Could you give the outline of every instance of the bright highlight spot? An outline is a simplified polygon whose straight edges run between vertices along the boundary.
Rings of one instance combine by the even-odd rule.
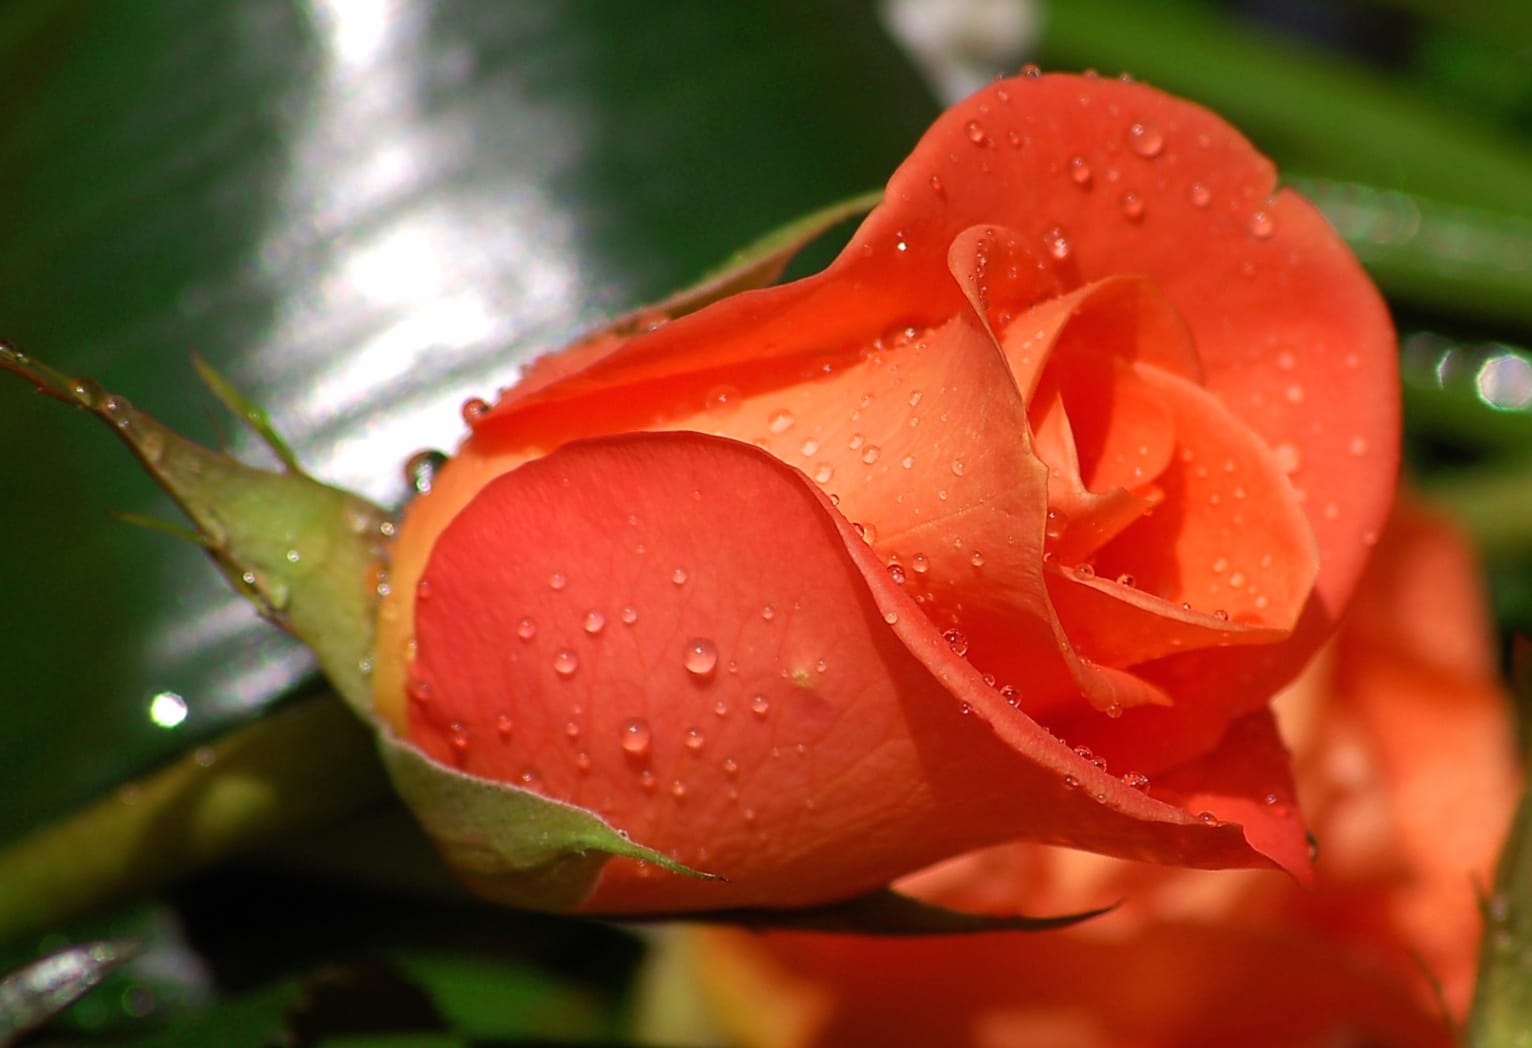
[[[150,700],[148,712],[151,720],[156,726],[166,729],[172,729],[180,725],[188,716],[188,706],[182,695],[169,691],[164,691],[157,694]]]

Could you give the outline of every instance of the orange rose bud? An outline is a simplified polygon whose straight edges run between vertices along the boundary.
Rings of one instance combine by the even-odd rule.
[[[818,276],[736,296],[630,336],[607,333],[540,362],[490,409],[471,413],[472,433],[404,517],[393,551],[392,592],[380,615],[375,707],[395,735],[444,768],[574,806],[668,857],[725,879],[699,883],[622,857],[605,863],[573,906],[604,912],[805,905],[849,896],[966,849],[1022,837],[1166,863],[1213,867],[1277,864],[1306,877],[1308,846],[1267,702],[1327,637],[1354,587],[1393,493],[1398,433],[1394,339],[1382,300],[1314,208],[1275,184],[1272,166],[1211,113],[1141,85],[1064,75],[1001,80],[945,114],[918,145],[840,257]]]

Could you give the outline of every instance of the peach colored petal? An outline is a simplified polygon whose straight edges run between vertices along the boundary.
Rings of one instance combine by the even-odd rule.
[[[1187,865],[1248,865],[1262,862],[1235,825],[1209,825],[1106,774],[1006,704],[948,645],[852,529],[802,475],[744,444],[687,433],[622,437],[574,444],[491,482],[441,534],[416,598],[417,655],[412,669],[411,737],[429,754],[473,774],[530,787],[597,812],[638,840],[729,879],[700,885],[618,860],[609,865],[589,908],[622,911],[811,903],[852,894],[955,851],[1017,834]]]

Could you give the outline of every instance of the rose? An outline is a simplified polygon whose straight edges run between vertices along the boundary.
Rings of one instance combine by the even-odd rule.
[[[1397,430],[1392,332],[1377,293],[1313,208],[1274,184],[1270,165],[1212,114],[1139,85],[1091,78],[1030,76],[996,83],[943,116],[894,175],[879,205],[834,264],[814,278],[733,297],[628,338],[609,332],[542,361],[493,408],[470,403],[471,435],[405,516],[392,552],[392,594],[381,609],[374,694],[380,718],[436,763],[584,808],[657,851],[727,879],[699,885],[623,859],[608,863],[590,893],[528,902],[611,911],[806,904],[847,896],[954,853],[1017,836],[1190,866],[1307,865],[1303,827],[1290,806],[1287,762],[1265,704],[1326,636],[1354,584],[1391,494]]]
[[[1276,705],[1295,745],[1301,795],[1321,847],[1315,892],[1268,873],[1173,870],[1021,845],[970,855],[911,879],[905,887],[933,900],[982,909],[1077,907],[1126,898],[1118,911],[1064,932],[905,942],[848,937],[712,932],[693,935],[686,945],[726,1024],[749,1046],[888,1044],[1138,1046],[1374,1043],[1400,1046],[1451,1045],[1447,1016],[1461,1023],[1470,998],[1480,924],[1478,891],[1486,884],[1515,799],[1516,773],[1508,697],[1500,686],[1474,567],[1463,541],[1440,523],[1413,510],[1392,523],[1352,615],[1335,643]]]

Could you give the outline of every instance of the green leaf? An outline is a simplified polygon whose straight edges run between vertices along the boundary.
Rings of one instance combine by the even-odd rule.
[[[24,0],[0,6],[0,61],[10,73],[0,119],[0,168],[8,172],[0,228],[0,333],[70,373],[91,374],[200,444],[220,446],[188,356],[194,351],[261,406],[312,474],[393,508],[409,493],[400,468],[413,452],[460,439],[462,400],[513,382],[522,363],[629,309],[667,294],[768,228],[884,181],[937,108],[866,5],[794,0],[758,5],[616,4],[587,0],[548,4],[398,3],[382,19],[371,6],[160,0],[147,6]],[[0,636],[6,637],[0,728],[0,839],[13,837],[249,720],[303,687],[316,665],[302,646],[245,610],[195,549],[123,524],[108,514],[171,518],[170,501],[127,468],[115,443],[40,405],[18,384],[0,384],[0,489]],[[182,697],[189,715],[172,729],[147,714],[158,694]],[[235,431],[229,449],[255,463],[259,442]]]
[[[380,749],[396,789],[415,814],[456,876],[480,895],[508,905],[550,910],[573,909],[589,895],[603,866],[614,856],[651,863],[675,874],[705,879],[717,879],[634,842],[589,811],[512,786],[470,776],[441,764],[380,728]]]

